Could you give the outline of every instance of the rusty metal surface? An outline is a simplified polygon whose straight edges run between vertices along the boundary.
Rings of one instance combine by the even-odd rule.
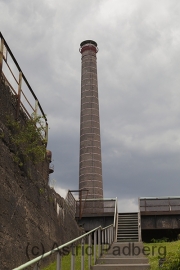
[[[87,189],[83,189],[79,190],[68,190],[67,198],[69,196],[74,203],[75,201],[75,209],[73,210],[76,215],[77,218],[77,203],[78,205],[78,218],[80,219],[82,218],[82,214],[84,210],[85,202],[86,201],[89,190]],[[77,201],[75,198],[73,194],[75,193],[78,194],[79,199]],[[81,199],[84,198],[86,199]],[[84,197],[83,195],[84,193]]]
[[[96,200],[90,199],[92,200],[85,200],[84,203],[84,207],[82,213],[82,217],[95,216],[114,216],[116,200]],[[80,206],[80,202],[78,199],[76,202],[76,217],[78,217],[80,212],[79,213]]]

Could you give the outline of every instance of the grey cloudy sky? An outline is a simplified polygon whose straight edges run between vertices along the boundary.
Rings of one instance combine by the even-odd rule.
[[[97,56],[102,150],[104,197],[119,197],[119,211],[137,211],[137,198],[149,196],[179,196],[180,188],[180,28],[180,0],[174,0],[94,0],[88,1],[78,0],[33,0],[29,1],[19,0],[0,0],[0,29],[13,52],[29,82],[38,97],[47,116],[50,128],[48,148],[53,152],[55,171],[50,177],[60,195],[64,195],[64,189],[78,189],[80,102],[81,56],[79,52],[79,45],[83,40],[92,39],[98,43],[99,51]]]

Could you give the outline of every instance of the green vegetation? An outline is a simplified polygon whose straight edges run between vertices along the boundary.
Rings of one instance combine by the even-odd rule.
[[[90,248],[88,248],[88,245],[85,245],[84,248],[84,270],[89,270],[88,265],[88,254],[92,254],[91,259],[91,265],[95,264],[94,263],[94,255],[93,249],[94,247],[92,245],[92,252]],[[81,246],[77,246],[75,249],[75,252],[74,252],[76,256],[75,257],[75,269],[81,269]],[[71,269],[71,253],[62,257],[62,268],[63,270],[67,270]],[[52,270],[56,269],[56,262],[54,262],[47,267],[42,270]],[[96,247],[97,252],[98,254],[98,247]]]
[[[46,149],[46,140],[43,139],[42,135],[44,132],[44,128],[42,124],[42,117],[31,118],[31,119],[26,120],[25,124],[21,124],[23,123],[19,121],[17,121],[8,116],[7,119],[7,125],[11,131],[10,140],[11,145],[15,148],[13,160],[20,166],[23,166],[23,163],[27,161],[31,161],[36,164],[43,161],[45,157]]]
[[[169,240],[169,238],[165,237],[164,237],[160,239],[154,239],[156,238],[151,239],[151,243],[162,243],[170,241]]]
[[[161,242],[164,240],[160,239],[162,240],[157,243],[144,243],[144,247],[146,247],[149,251],[149,257],[148,255],[149,262],[151,266],[151,270],[160,270],[158,269],[167,270],[176,270],[180,269],[180,240],[173,242]],[[69,254],[62,257],[62,268],[63,270],[67,270],[71,269],[71,254]],[[82,247],[78,246],[75,252],[76,256],[75,263],[75,269],[81,269],[81,248]],[[88,255],[89,251],[87,251],[88,245],[85,245],[84,260],[84,270],[88,270]],[[52,270],[56,269],[56,262],[54,262],[47,267],[42,270]],[[159,259],[165,259],[165,260],[160,268],[159,267]],[[92,265],[94,264],[94,260],[93,251],[92,254],[91,259]]]
[[[144,243],[144,246],[149,247],[150,252],[151,251],[149,256],[148,257],[150,265],[152,270],[156,270],[160,269],[165,270],[176,270],[180,269],[180,240],[173,242],[168,242],[148,243]],[[159,260],[160,258],[164,258],[165,260],[161,267],[159,269]]]

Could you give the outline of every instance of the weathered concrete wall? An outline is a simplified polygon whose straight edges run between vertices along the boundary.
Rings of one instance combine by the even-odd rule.
[[[48,174],[49,164],[47,160],[38,166],[30,163],[20,167],[13,160],[14,150],[10,143],[10,131],[6,125],[6,115],[15,115],[16,107],[16,98],[10,93],[9,88],[0,82],[0,259],[0,270],[8,270],[18,266],[39,255],[52,249],[55,242],[59,245],[68,241],[78,236],[81,232],[76,222],[69,211],[64,199],[59,196],[55,191],[48,186]],[[20,117],[24,119],[22,112]]]
[[[142,230],[153,229],[180,229],[180,216],[179,214],[175,215],[158,215],[158,211],[156,214],[157,215],[151,215],[141,216],[141,226]]]

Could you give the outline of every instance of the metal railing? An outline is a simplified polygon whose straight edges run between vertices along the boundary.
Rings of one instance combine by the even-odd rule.
[[[76,217],[77,217],[93,216],[107,216],[109,215],[114,216],[114,214],[117,208],[117,198],[99,198],[95,199],[86,199],[76,200]],[[81,213],[80,209],[80,205],[81,205],[82,213]]]
[[[100,226],[83,235],[56,248],[20,266],[13,269],[13,270],[17,270],[26,269],[30,266],[34,266],[33,270],[39,270],[40,268],[40,264],[44,258],[45,258],[52,255],[52,254],[57,253],[56,264],[56,270],[63,270],[61,263],[62,261],[62,254],[63,248],[68,247],[70,248],[71,254],[71,270],[75,270],[75,264],[76,252],[74,252],[77,245],[78,245],[79,241],[81,241],[81,270],[84,270],[85,264],[85,255],[88,255],[88,269],[91,269],[91,266],[96,263],[97,259],[98,258],[109,249],[115,238],[113,227],[114,227],[113,224],[103,228]],[[88,248],[86,248],[86,250],[88,250],[87,254],[84,253],[86,240],[88,243]],[[93,257],[93,264],[92,261],[92,255]],[[92,245],[92,241],[93,239],[93,243]]]
[[[139,209],[138,214],[138,232],[139,242],[143,241],[142,240],[141,227],[141,221],[140,206],[140,198],[138,198],[138,205]]]
[[[140,212],[154,212],[161,211],[163,212],[180,211],[180,197],[178,196],[173,196],[171,197],[140,197],[139,200],[139,208]]]
[[[70,190],[68,190],[65,200],[65,201],[69,207],[69,210],[73,217],[74,218],[75,218],[76,208],[76,201]]]
[[[114,241],[117,241],[117,234],[118,220],[118,201],[116,196],[115,206],[114,219],[113,227],[114,231]]]
[[[20,111],[23,111],[29,119],[37,119],[38,116],[42,119],[36,125],[41,125],[43,132],[41,135],[46,142],[48,141],[48,125],[46,116],[40,104],[40,103],[32,89],[13,54],[8,45],[1,32],[0,33],[0,80],[6,85],[7,85],[16,99],[16,118],[18,119]]]

